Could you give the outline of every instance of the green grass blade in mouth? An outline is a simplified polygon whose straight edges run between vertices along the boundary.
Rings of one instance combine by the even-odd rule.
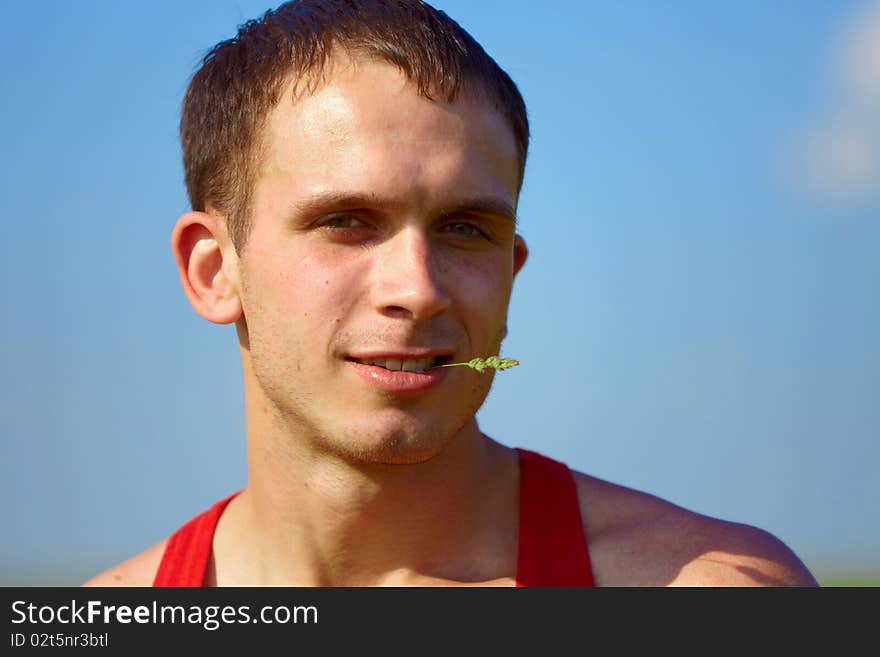
[[[442,365],[438,365],[433,368],[461,366],[466,366],[472,368],[478,372],[482,372],[486,369],[494,369],[500,371],[519,365],[519,361],[509,358],[505,358],[498,356],[490,356],[484,359],[476,358],[466,362],[456,363],[450,363]]]

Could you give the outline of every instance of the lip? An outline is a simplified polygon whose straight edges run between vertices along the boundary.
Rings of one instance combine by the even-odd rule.
[[[379,366],[369,365],[351,360],[346,360],[347,365],[363,380],[372,386],[384,392],[407,396],[423,394],[439,386],[449,373],[449,368],[443,368],[433,369],[421,372],[391,371]],[[408,355],[406,356],[381,354],[370,358],[408,358],[412,359],[427,358],[427,355],[419,356]]]
[[[347,359],[355,359],[360,361],[376,359],[418,360],[433,357],[440,357],[451,356],[455,350],[447,349],[435,349],[433,350],[422,350],[407,352],[373,351],[357,353],[348,355]]]

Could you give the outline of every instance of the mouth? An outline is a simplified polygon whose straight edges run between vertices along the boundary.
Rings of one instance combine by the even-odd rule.
[[[397,353],[382,352],[362,353],[356,356],[347,356],[345,360],[353,373],[374,390],[378,390],[387,395],[407,397],[419,397],[439,388],[448,377],[450,369],[436,367],[452,360],[454,350],[430,352],[426,350],[421,352]]]
[[[344,359],[347,361],[380,368],[394,372],[413,372],[417,373],[426,372],[437,366],[452,362],[452,354],[449,355],[441,355],[418,357],[407,357],[403,355],[386,356],[356,357],[349,356]]]

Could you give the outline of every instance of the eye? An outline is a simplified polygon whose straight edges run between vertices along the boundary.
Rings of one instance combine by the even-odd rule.
[[[342,245],[359,245],[364,246],[370,243],[378,237],[378,226],[367,216],[361,218],[358,212],[347,211],[326,215],[313,224],[317,234],[330,243]]]
[[[347,214],[341,214],[328,217],[322,222],[321,226],[324,228],[347,230],[362,228],[367,226],[365,223],[353,215]]]
[[[467,222],[457,222],[445,225],[444,230],[459,236],[466,237],[486,237],[486,234],[475,224]]]

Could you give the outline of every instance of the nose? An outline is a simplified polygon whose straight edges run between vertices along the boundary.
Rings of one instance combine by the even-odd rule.
[[[405,227],[379,247],[373,270],[373,278],[371,288],[374,305],[383,315],[408,318],[420,321],[429,319],[444,312],[450,306],[450,299],[445,289],[441,268],[437,266],[436,256],[429,239],[422,228],[414,227]]]

